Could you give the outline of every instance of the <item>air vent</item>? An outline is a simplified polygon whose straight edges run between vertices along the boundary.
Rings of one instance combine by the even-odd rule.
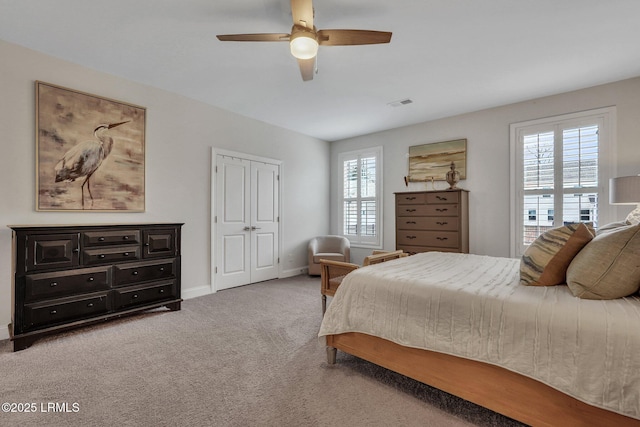
[[[412,100],[407,98],[402,100],[391,102],[386,105],[388,105],[392,107],[399,107],[405,105],[407,105],[413,103],[413,101]]]

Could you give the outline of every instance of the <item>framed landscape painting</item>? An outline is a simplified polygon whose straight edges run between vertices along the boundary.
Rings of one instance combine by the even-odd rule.
[[[414,182],[435,181],[446,180],[446,174],[450,169],[451,163],[455,162],[455,169],[460,172],[460,180],[466,179],[466,151],[467,139],[458,139],[449,141],[413,146],[409,147],[409,169],[408,182]]]
[[[41,211],[72,211],[141,212],[145,211],[145,140],[146,108],[42,82],[36,81],[36,210]]]

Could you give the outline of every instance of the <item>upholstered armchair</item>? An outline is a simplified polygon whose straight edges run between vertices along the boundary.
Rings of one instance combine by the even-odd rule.
[[[350,262],[350,243],[348,239],[342,236],[329,235],[316,237],[311,240],[308,245],[308,266],[309,275],[321,275],[320,262],[321,259],[346,262]]]

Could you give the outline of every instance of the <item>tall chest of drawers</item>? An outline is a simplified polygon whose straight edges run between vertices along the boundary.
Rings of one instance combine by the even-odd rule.
[[[12,226],[13,254],[12,319],[9,329],[15,352],[29,347],[34,341],[44,335],[145,310],[164,306],[171,310],[179,310],[181,301],[180,266],[181,224],[129,224],[125,225],[78,226]]]
[[[395,193],[396,199],[396,249],[401,249],[411,254],[430,251],[436,251],[469,253],[468,191],[460,189],[455,190],[408,192]]]

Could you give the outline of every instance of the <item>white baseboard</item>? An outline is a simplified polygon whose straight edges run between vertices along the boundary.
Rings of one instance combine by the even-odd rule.
[[[283,270],[280,275],[280,278],[284,278],[293,277],[302,274],[307,274],[308,272],[308,268],[306,265],[305,267],[301,267],[287,270]]]
[[[186,300],[187,299],[198,297],[210,294],[216,292],[215,288],[211,286],[202,286],[197,288],[182,290],[182,298]],[[305,266],[292,269],[280,271],[278,278],[280,279],[292,277],[308,273],[308,268],[309,267]]]
[[[205,286],[195,287],[197,288],[181,289],[181,297],[185,300],[202,296],[210,294],[215,292],[210,286],[206,285]]]

